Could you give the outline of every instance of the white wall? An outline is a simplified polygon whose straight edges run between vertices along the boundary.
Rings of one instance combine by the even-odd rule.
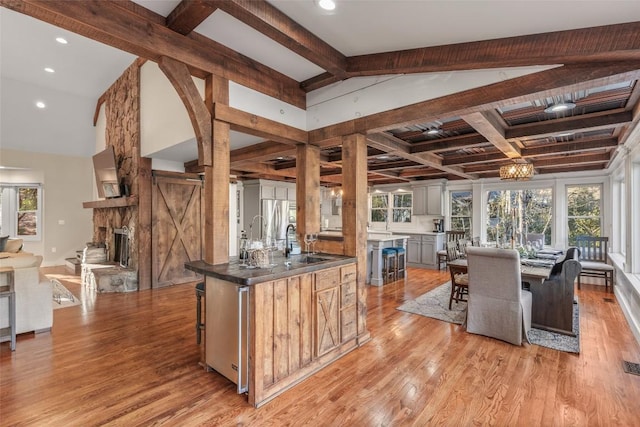
[[[157,64],[148,60],[140,69],[140,118],[141,156],[146,157],[151,154],[185,141],[192,140],[195,136],[188,113],[177,92]],[[193,77],[193,81],[204,100],[205,85],[204,80]]]
[[[3,149],[0,153],[3,166],[25,169],[12,173],[3,169],[0,174],[0,182],[9,179],[13,182],[31,180],[42,183],[43,194],[42,227],[43,239],[39,242],[25,242],[23,250],[43,255],[43,265],[63,265],[65,258],[76,257],[76,250],[82,250],[93,235],[92,216],[92,209],[83,209],[82,202],[93,200],[94,177],[91,158],[29,152]]]

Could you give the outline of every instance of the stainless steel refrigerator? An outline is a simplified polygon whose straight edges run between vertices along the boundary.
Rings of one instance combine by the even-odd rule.
[[[262,199],[261,213],[263,220],[261,225],[262,231],[261,236],[256,236],[255,228],[253,232],[254,237],[267,238],[274,239],[280,243],[284,241],[286,236],[286,231],[287,225],[296,221],[296,203],[285,200]],[[253,227],[257,227],[259,222],[259,218],[254,221]]]

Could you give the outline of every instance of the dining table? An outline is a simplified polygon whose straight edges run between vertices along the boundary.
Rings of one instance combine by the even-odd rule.
[[[532,283],[538,283],[542,284],[544,280],[548,279],[554,262],[544,261],[537,261],[534,259],[521,259],[521,278],[523,282]],[[458,259],[449,261],[446,265],[450,265],[463,268],[467,267],[467,258],[460,258]]]
[[[555,261],[551,259],[521,258],[521,279],[528,287],[532,294],[532,327],[566,335],[574,336],[572,315],[566,315],[573,312],[574,295],[573,290],[573,284],[567,284],[558,280],[549,280],[552,267]],[[463,270],[467,268],[467,258],[461,258],[447,262],[449,266],[458,267]],[[474,286],[471,281],[469,287]]]

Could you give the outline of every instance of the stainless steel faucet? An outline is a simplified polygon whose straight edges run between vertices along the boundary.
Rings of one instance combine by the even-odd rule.
[[[295,225],[290,223],[287,226],[285,234],[285,246],[284,253],[285,257],[289,257],[291,250],[289,246],[289,230],[292,229],[295,233],[296,229]]]

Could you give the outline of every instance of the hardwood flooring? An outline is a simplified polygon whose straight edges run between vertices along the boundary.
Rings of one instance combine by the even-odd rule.
[[[532,345],[518,347],[485,337],[467,334],[461,326],[395,310],[402,302],[414,298],[448,280],[448,273],[429,270],[409,269],[408,278],[382,287],[368,287],[368,326],[372,340],[259,409],[248,406],[245,396],[235,394],[234,385],[218,374],[205,372],[198,364],[199,354],[195,334],[195,293],[192,283],[127,294],[95,294],[81,289],[77,276],[68,276],[63,267],[46,269],[48,276],[58,278],[83,301],[80,306],[55,310],[52,333],[19,335],[16,352],[11,352],[7,342],[0,345],[0,426],[194,425],[309,426],[498,425],[546,426],[551,425],[613,425],[628,426],[640,424],[640,377],[623,372],[622,360],[640,362],[640,350],[613,295],[600,286],[584,284],[580,290],[581,352],[578,356]]]

